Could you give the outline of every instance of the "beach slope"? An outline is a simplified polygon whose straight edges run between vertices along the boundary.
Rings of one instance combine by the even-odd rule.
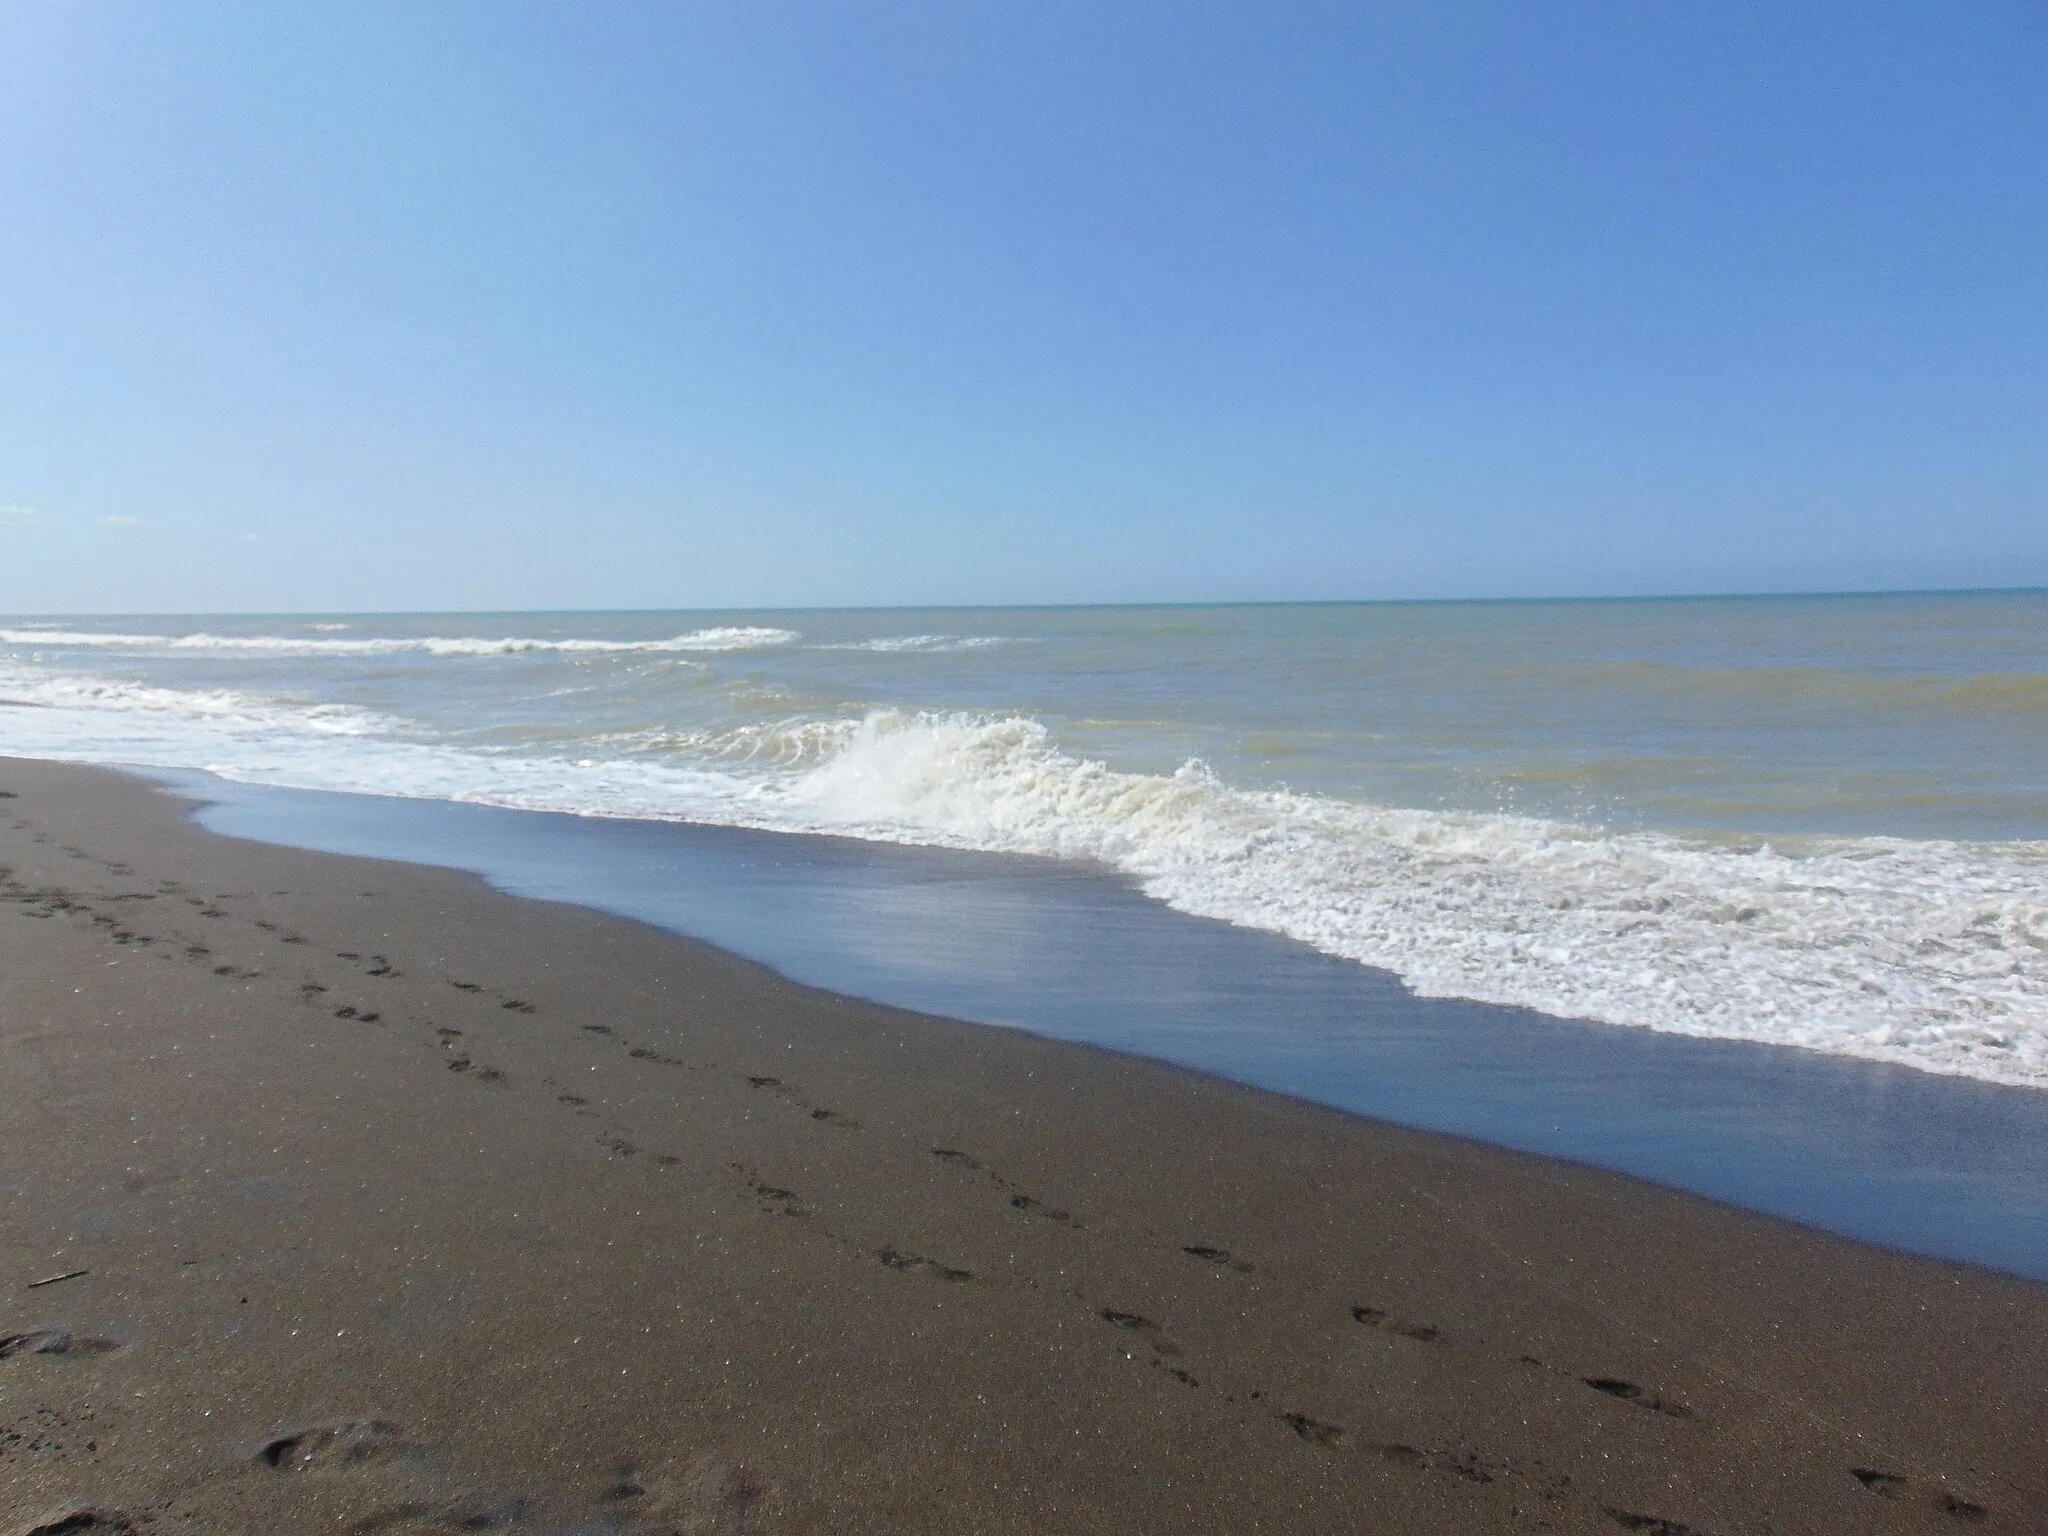
[[[2048,1531],[2048,1287],[1858,1245],[1609,1174],[1379,1124],[1136,1059],[830,996],[688,940],[588,911],[507,897],[451,872],[294,851],[209,835],[150,784],[102,770],[0,759],[0,1536],[62,1531],[1607,1532],[1696,1533]]]

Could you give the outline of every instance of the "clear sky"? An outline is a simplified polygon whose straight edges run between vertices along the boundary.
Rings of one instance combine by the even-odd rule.
[[[971,0],[948,4],[0,3],[0,611],[716,606],[1556,595],[2048,584],[2048,10],[2037,1],[1208,4]]]

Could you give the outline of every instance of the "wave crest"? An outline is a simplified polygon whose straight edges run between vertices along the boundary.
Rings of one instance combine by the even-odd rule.
[[[1423,995],[1469,998],[1620,1025],[1789,1045],[2048,1087],[2048,844],[1975,844],[1883,838],[1811,838],[1792,846],[1604,830],[1527,817],[1394,809],[1287,792],[1233,789],[1198,761],[1165,775],[1126,774],[1061,752],[1037,721],[885,712],[867,717],[833,756],[789,785],[789,801],[823,828],[879,838],[1097,860],[1138,878],[1148,893],[1188,912],[1285,934],[1327,952],[1394,971]]]
[[[176,636],[167,635],[0,628],[0,644],[44,649],[99,648],[234,655],[329,656],[386,656],[412,653],[439,656],[493,656],[529,653],[611,654],[731,651],[785,645],[800,638],[796,631],[760,626],[716,626],[664,639],[624,641],[573,638],[428,636],[345,639],[265,635],[239,636],[200,632]]]

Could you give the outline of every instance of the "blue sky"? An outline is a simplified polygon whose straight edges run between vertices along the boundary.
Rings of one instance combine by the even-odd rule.
[[[2046,584],[2048,568],[2048,13],[2032,0],[1954,4],[1081,4],[0,5],[0,611],[718,606],[1496,596]]]

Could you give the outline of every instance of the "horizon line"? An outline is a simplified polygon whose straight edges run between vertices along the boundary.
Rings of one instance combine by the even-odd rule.
[[[978,603],[784,604],[656,607],[637,606],[344,609],[235,608],[194,610],[132,609],[13,610],[0,615],[12,619],[94,618],[319,617],[396,618],[507,615],[626,614],[758,614],[787,613],[1071,611],[1142,609],[1309,607],[1481,606],[1658,602],[1705,602],[1927,597],[1985,597],[2048,594],[2048,583],[2005,587],[1834,589],[1466,597],[1247,599]]]

